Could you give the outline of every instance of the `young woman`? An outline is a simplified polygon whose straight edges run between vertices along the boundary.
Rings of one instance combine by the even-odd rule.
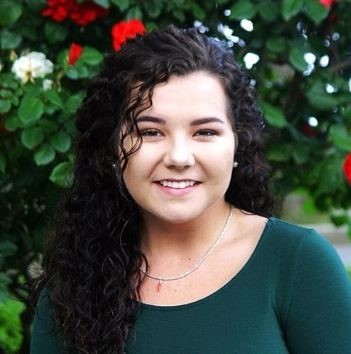
[[[42,276],[36,281],[35,294],[39,297],[33,327],[32,354],[55,353],[206,354],[250,353],[351,354],[351,286],[343,266],[332,246],[314,231],[289,224],[271,216],[272,200],[268,187],[269,169],[264,159],[261,138],[264,125],[247,77],[233,60],[233,55],[217,41],[199,33],[194,29],[181,30],[171,26],[128,41],[119,52],[107,55],[101,72],[92,82],[77,117],[78,136],[73,187],[58,212],[56,224],[47,244]]]

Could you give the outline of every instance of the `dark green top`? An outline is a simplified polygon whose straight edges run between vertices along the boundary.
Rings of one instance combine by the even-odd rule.
[[[129,338],[128,354],[281,354],[285,353],[308,354],[351,354],[351,285],[343,265],[331,244],[312,230],[292,225],[272,217],[268,222],[257,246],[250,259],[237,275],[216,292],[200,300],[185,305],[171,306],[142,305],[141,313]],[[46,297],[42,297],[37,310],[40,320],[35,315],[33,331],[31,354],[54,354],[63,353],[57,337],[53,337],[45,333],[50,327],[50,310]]]

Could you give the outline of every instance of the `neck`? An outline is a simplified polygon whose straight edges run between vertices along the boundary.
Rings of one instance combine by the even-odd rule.
[[[220,204],[209,208],[195,219],[181,224],[174,224],[168,221],[162,220],[150,215],[144,215],[144,224],[141,240],[141,248],[150,263],[159,262],[163,259],[169,260],[173,259],[176,261],[193,259],[202,255],[205,250],[215,241],[222,230],[228,215],[230,207],[226,202]]]

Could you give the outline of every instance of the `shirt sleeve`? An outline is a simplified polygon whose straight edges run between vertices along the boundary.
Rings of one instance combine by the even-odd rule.
[[[40,294],[33,321],[32,326],[32,334],[31,343],[30,354],[41,354],[45,353],[56,354],[65,354],[60,343],[59,336],[54,334],[53,329],[53,320],[52,322],[50,307],[46,289],[44,288]]]
[[[294,272],[292,288],[285,333],[288,347],[292,354],[329,354],[333,353],[346,354],[351,354],[351,282],[347,275],[345,268],[332,245],[313,230],[301,243]]]

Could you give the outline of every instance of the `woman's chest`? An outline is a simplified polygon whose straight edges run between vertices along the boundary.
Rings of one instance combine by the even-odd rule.
[[[128,354],[193,354],[197,353],[206,354],[256,354],[289,353],[284,341],[282,330],[272,307],[267,304],[263,305],[248,299],[237,299],[233,298],[231,303],[219,301],[214,305],[213,301],[207,301],[187,307],[173,307],[167,310],[156,307],[144,307],[129,338],[128,349]]]

